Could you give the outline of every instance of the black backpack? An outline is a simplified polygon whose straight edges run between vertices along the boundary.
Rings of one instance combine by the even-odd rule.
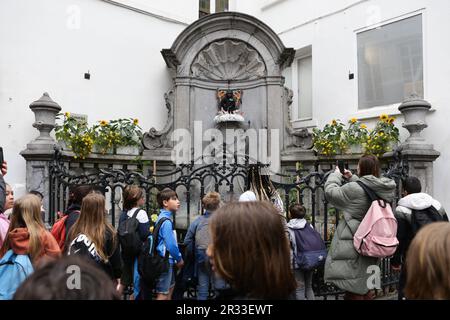
[[[164,217],[159,220],[154,229],[152,234],[150,234],[144,244],[141,252],[138,258],[138,271],[142,281],[148,288],[154,288],[156,282],[161,275],[169,270],[169,253],[167,249],[164,257],[160,256],[157,251],[159,231],[162,225],[165,221],[170,219]]]
[[[139,231],[139,222],[136,217],[141,209],[137,209],[131,217],[126,216],[126,219],[120,222],[118,228],[118,236],[120,243],[122,251],[122,255],[125,257],[129,257],[133,258],[139,255],[141,251],[142,247],[142,242],[140,238]]]
[[[439,213],[433,206],[431,206],[427,208],[422,210],[412,210],[411,220],[411,224],[412,234],[414,235],[424,226],[430,223],[444,221],[444,219]]]

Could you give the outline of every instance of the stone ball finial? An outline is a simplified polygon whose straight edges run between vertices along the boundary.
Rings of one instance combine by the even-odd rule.
[[[59,104],[52,100],[47,92],[44,92],[41,98],[31,103],[29,107],[35,115],[35,121],[32,126],[38,129],[40,133],[39,137],[35,139],[32,143],[36,145],[41,144],[50,145],[54,143],[54,139],[50,136],[50,132],[55,128],[56,118],[57,115],[62,109]]]
[[[405,116],[405,122],[401,125],[408,130],[410,135],[405,142],[416,145],[424,143],[424,138],[420,136],[421,131],[427,127],[426,120],[427,113],[431,108],[431,104],[425,100],[419,97],[417,94],[413,93],[412,95],[405,100],[401,104],[397,109]]]
[[[62,109],[59,105],[59,104],[52,100],[47,92],[44,92],[42,96],[42,97],[35,101],[30,104],[30,109],[38,108],[42,108],[42,107],[50,109],[54,109],[58,111],[58,113]]]
[[[413,93],[406,99],[402,102],[398,108],[400,112],[401,111],[408,108],[415,107],[429,109],[431,109],[431,104],[427,101],[421,98],[415,93]]]

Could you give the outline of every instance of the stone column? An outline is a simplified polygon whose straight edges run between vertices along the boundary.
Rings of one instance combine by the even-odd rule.
[[[421,99],[417,95],[413,95],[405,100],[398,108],[400,112],[405,116],[405,122],[401,125],[409,131],[410,135],[400,147],[401,152],[408,162],[409,166],[409,175],[418,177],[422,184],[422,192],[425,192],[431,195],[433,194],[433,162],[439,157],[440,153],[434,149],[433,145],[426,142],[424,138],[420,135],[421,131],[427,127],[426,120],[427,113],[431,108],[431,104],[425,100]]]
[[[284,130],[283,95],[284,90],[283,85],[284,80],[280,77],[270,77],[267,82],[267,122],[268,136],[269,136],[267,148],[271,151],[271,143],[278,143],[278,150],[277,154],[270,154],[271,168],[276,172],[281,172],[281,162],[280,158],[283,147]],[[273,135],[276,131],[278,131],[278,135]],[[270,131],[274,129],[274,133]]]
[[[27,148],[20,153],[26,159],[26,187],[27,191],[34,190],[41,192],[44,196],[44,209],[48,211],[49,189],[49,163],[52,159],[56,142],[49,134],[55,127],[56,115],[61,111],[61,107],[51,99],[48,93],[44,93],[40,99],[30,104],[30,109],[35,113],[35,121],[32,126],[39,130],[39,136],[27,145]]]

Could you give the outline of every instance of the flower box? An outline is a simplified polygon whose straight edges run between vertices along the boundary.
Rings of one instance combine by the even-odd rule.
[[[93,148],[93,153],[97,154],[101,154],[103,155],[107,154],[111,155],[114,154],[114,151],[112,147],[107,149],[103,149],[100,147],[96,145],[94,145]]]
[[[138,155],[140,154],[140,150],[139,146],[120,146],[116,148],[116,154],[119,155]]]

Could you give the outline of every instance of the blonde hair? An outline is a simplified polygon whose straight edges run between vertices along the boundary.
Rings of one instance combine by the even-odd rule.
[[[219,193],[215,192],[208,192],[202,199],[202,203],[205,209],[212,212],[218,209],[220,205],[221,201],[221,197]]]
[[[10,219],[11,220],[7,235],[0,251],[3,254],[10,249],[9,233],[13,230],[19,228],[27,228],[29,235],[29,254],[33,262],[39,257],[42,251],[42,245],[41,236],[43,231],[45,231],[41,216],[41,199],[37,196],[32,194],[28,194],[15,201]]]
[[[104,252],[105,238],[107,231],[113,236],[113,249],[116,244],[116,233],[114,229],[106,219],[105,204],[105,197],[101,194],[94,191],[83,198],[80,215],[70,231],[67,244],[70,244],[78,235],[83,234],[87,236],[95,245],[97,253],[102,260],[106,262],[112,253]]]
[[[408,250],[406,262],[407,282],[405,288],[405,296],[409,299],[450,299],[450,222],[436,222],[423,227],[417,234],[413,240]]]

